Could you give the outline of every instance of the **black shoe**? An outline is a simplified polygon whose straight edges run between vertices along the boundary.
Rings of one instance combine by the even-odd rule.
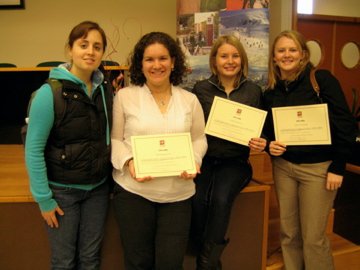
[[[222,268],[221,262],[220,259],[222,253],[229,241],[229,239],[223,241],[223,243],[219,244],[211,242],[205,242],[200,253],[197,258],[197,270],[221,270]]]

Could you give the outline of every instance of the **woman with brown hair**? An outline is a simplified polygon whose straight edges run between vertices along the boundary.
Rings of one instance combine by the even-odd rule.
[[[49,75],[49,79],[57,82],[59,89],[53,89],[47,82],[38,90],[31,104],[28,129],[25,147],[26,166],[30,179],[30,186],[33,197],[39,205],[42,216],[47,225],[51,251],[51,269],[100,269],[100,251],[109,197],[109,191],[108,178],[111,166],[110,159],[110,131],[112,108],[112,91],[105,82],[103,73],[99,69],[107,43],[104,31],[97,23],[90,21],[84,21],[73,28],[69,35],[67,45],[70,61],[51,70]]]
[[[125,265],[126,270],[136,269],[179,270],[183,268],[183,262],[186,250],[191,216],[191,198],[195,192],[194,178],[200,171],[203,156],[208,148],[204,131],[204,118],[200,103],[195,95],[179,86],[186,71],[185,58],[179,46],[173,38],[164,32],[152,32],[142,36],[135,46],[130,62],[130,73],[131,85],[117,92],[114,100],[112,140],[112,162],[114,167],[113,176],[115,181],[114,196],[115,215],[119,226],[121,239],[124,251]],[[151,175],[144,177],[137,177],[134,164],[131,137],[139,135],[172,134],[171,133],[190,133],[195,162],[197,166],[196,174],[185,171],[174,176],[156,177]]]

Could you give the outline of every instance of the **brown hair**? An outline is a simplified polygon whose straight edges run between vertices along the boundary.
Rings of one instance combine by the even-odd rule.
[[[174,85],[178,85],[183,82],[183,78],[187,69],[185,61],[185,56],[177,42],[169,35],[165,33],[161,32],[151,32],[141,37],[135,46],[133,51],[130,55],[130,65],[129,70],[131,82],[135,85],[141,86],[145,84],[146,79],[142,71],[142,62],[144,54],[145,49],[149,46],[156,43],[161,44],[167,49],[169,53],[171,58],[174,59],[174,67],[171,73],[170,78],[170,82]]]
[[[88,35],[89,31],[93,30],[97,30],[100,34],[102,38],[103,44],[103,50],[105,51],[107,45],[107,41],[105,32],[104,31],[97,23],[90,21],[83,21],[74,27],[70,33],[68,38],[67,47],[72,48],[75,41],[80,38],[85,37]]]

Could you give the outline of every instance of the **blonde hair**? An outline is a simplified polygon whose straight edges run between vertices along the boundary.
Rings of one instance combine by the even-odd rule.
[[[268,83],[267,87],[272,90],[281,76],[279,67],[275,63],[274,59],[275,53],[275,47],[280,38],[285,37],[290,39],[294,41],[297,47],[303,55],[303,59],[301,60],[297,71],[292,78],[288,78],[291,81],[295,80],[304,70],[308,64],[312,65],[310,61],[310,52],[307,46],[305,37],[300,33],[294,30],[285,30],[278,35],[275,39],[272,46],[268,66]]]
[[[216,65],[216,57],[218,50],[222,45],[227,44],[234,46],[237,50],[240,55],[241,60],[240,71],[235,81],[236,86],[239,82],[242,76],[247,77],[248,75],[248,59],[247,55],[243,46],[238,38],[232,35],[223,35],[218,38],[213,44],[210,54],[209,59],[209,63],[210,69],[213,75],[218,76],[218,71]]]

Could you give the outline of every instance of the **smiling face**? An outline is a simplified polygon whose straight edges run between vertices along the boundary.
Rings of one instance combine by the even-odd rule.
[[[150,87],[148,88],[165,86],[170,84],[170,76],[172,69],[174,66],[174,61],[171,57],[167,48],[163,45],[159,43],[155,43],[146,47],[143,57],[142,62],[142,71],[146,79],[146,84]]]
[[[240,71],[241,69],[241,59],[240,54],[237,49],[237,48],[232,45],[225,43],[218,48],[215,58],[215,64],[218,76],[220,77],[220,80],[225,78],[230,79],[235,78]]]
[[[274,55],[273,59],[275,64],[279,67],[281,78],[284,79],[291,78],[299,69],[301,65],[301,61],[304,57],[302,50],[298,47],[294,40],[284,36],[279,39],[275,45],[274,50]]]
[[[81,78],[85,74],[90,74],[98,68],[101,63],[102,57],[104,53],[104,46],[102,37],[98,30],[90,30],[86,36],[76,39],[73,44],[69,51],[72,62],[71,72]]]

